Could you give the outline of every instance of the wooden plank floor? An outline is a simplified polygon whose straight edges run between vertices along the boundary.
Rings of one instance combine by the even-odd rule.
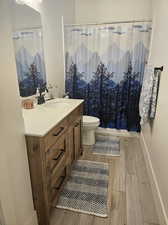
[[[158,219],[156,211],[152,194],[151,188],[148,177],[144,159],[138,138],[121,138],[121,157],[104,157],[100,156],[92,155],[91,150],[85,147],[84,152],[82,159],[96,161],[105,162],[109,163],[110,169],[109,181],[108,198],[109,215],[108,218],[102,218],[85,214],[78,213],[66,210],[56,209],[53,210],[51,218],[51,225],[159,225]]]

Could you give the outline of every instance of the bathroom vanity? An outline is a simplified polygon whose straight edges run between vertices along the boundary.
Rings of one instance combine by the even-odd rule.
[[[33,195],[34,205],[35,209],[37,212],[39,225],[49,225],[51,210],[55,207],[61,190],[71,170],[71,166],[74,160],[76,160],[82,153],[81,132],[83,108],[83,100],[63,99],[58,99],[47,102],[46,104],[38,106],[31,110],[23,110],[23,114],[25,125],[25,133],[27,146],[30,171]]]

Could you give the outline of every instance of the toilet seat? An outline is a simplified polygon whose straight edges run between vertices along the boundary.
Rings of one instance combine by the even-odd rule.
[[[90,116],[83,116],[83,126],[99,126],[100,122],[99,118],[94,117]]]

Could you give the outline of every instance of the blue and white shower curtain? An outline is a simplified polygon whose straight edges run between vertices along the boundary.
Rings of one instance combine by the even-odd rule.
[[[33,95],[36,93],[36,89],[39,87],[43,88],[46,84],[46,75],[45,68],[43,51],[42,38],[42,33],[41,29],[27,29],[29,30],[24,30],[15,32],[13,35],[14,44],[16,61],[17,70],[20,93],[21,97],[25,97]]]
[[[103,25],[73,26],[65,26],[65,33],[66,65],[66,92],[68,92],[71,98],[80,98],[85,100],[84,114],[99,117],[101,122],[101,127],[115,128],[120,129],[126,129],[130,131],[140,131],[139,101],[143,78],[145,65],[147,62],[149,48],[151,29],[151,24],[146,22],[142,23],[135,23]]]

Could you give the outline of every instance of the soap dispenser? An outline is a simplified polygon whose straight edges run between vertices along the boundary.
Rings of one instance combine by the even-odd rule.
[[[68,92],[64,94],[63,96],[64,97],[62,98],[69,99],[69,92]]]

